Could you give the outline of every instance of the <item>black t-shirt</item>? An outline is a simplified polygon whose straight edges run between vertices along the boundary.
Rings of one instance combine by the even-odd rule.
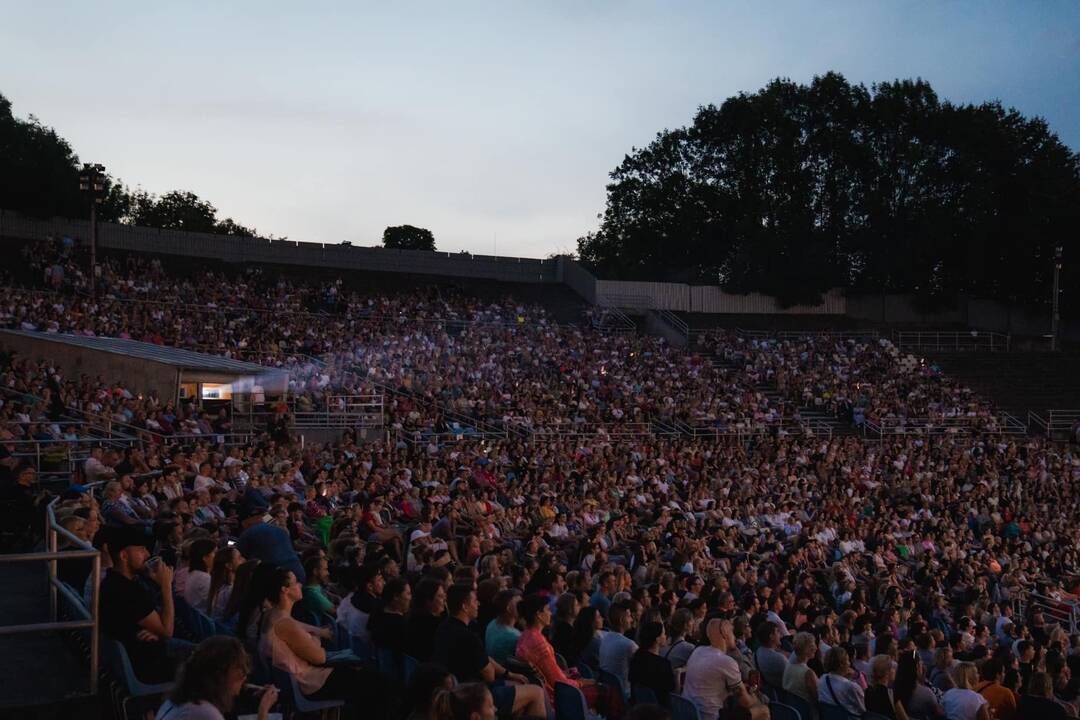
[[[407,620],[403,615],[378,611],[370,616],[367,627],[373,643],[377,646],[386,648],[400,654],[407,654],[405,641]]]
[[[434,639],[437,631],[444,620],[443,616],[436,616],[425,613],[410,614],[407,624],[405,643],[407,654],[422,662],[429,660],[432,656]]]
[[[675,690],[675,679],[670,660],[666,658],[652,653],[642,648],[635,653],[631,660],[629,668],[629,679],[631,684],[648,687],[654,690],[662,703],[666,701],[666,696]]]
[[[895,710],[892,697],[888,687],[882,685],[874,684],[869,687],[865,692],[865,704],[868,712],[872,712],[891,719],[895,719]]]
[[[176,671],[166,652],[166,641],[160,639],[150,642],[140,641],[136,636],[140,629],[139,622],[156,610],[151,593],[137,581],[128,578],[110,568],[100,586],[100,609],[101,629],[107,635],[123,644],[128,653],[136,677],[144,682],[153,684],[173,680]]]
[[[1014,716],[1014,720],[1064,720],[1069,717],[1063,706],[1051,699],[1028,695],[1021,698]]]
[[[448,617],[439,627],[435,635],[431,660],[446,667],[461,682],[483,682],[481,672],[490,662],[481,639],[468,629],[466,625],[456,618]]]

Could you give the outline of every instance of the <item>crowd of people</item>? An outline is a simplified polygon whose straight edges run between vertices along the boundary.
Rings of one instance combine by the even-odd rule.
[[[851,419],[990,417],[990,405],[921,361],[913,365],[883,342],[838,338],[752,339],[716,332],[701,346],[684,351],[652,338],[558,325],[537,308],[410,292],[377,300],[335,286],[334,292],[251,272],[244,281],[198,283],[169,276],[157,260],[108,259],[92,298],[68,247],[32,255],[43,288],[11,290],[1,302],[0,323],[23,328],[115,334],[192,348],[249,349],[296,369],[292,391],[314,404],[332,389],[388,388],[388,433],[379,441],[293,442],[289,433],[225,442],[231,418],[154,397],[113,378],[66,378],[48,358],[8,357],[0,368],[0,481],[6,503],[31,503],[33,472],[14,457],[17,439],[61,443],[73,412],[155,430],[156,440],[94,449],[78,470],[78,482],[53,505],[59,524],[102,551],[103,578],[92,578],[89,562],[61,561],[60,578],[88,597],[99,579],[103,632],[124,646],[143,682],[179,679],[158,717],[197,717],[195,704],[225,714],[238,704],[265,715],[274,705],[281,672],[311,700],[342,699],[355,717],[471,718],[551,717],[562,692],[579,692],[592,711],[614,720],[691,700],[705,719],[767,716],[778,701],[814,713],[831,706],[893,718],[1016,719],[1080,716],[1080,635],[1074,635],[1080,578],[1080,453],[1075,445],[990,433],[986,425],[944,435],[898,434],[880,440],[795,433],[614,435],[585,429],[660,421],[716,428],[771,426],[811,405]],[[443,436],[432,434],[451,413],[505,430],[502,434]],[[190,610],[207,616],[219,631],[195,645]],[[773,385],[788,403],[774,404],[761,385]],[[261,670],[257,688],[244,678]]]

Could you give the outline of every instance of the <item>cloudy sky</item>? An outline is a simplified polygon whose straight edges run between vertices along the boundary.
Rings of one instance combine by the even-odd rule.
[[[101,162],[124,182],[158,192],[191,189],[240,222],[297,240],[377,245],[385,226],[410,223],[432,229],[440,249],[539,257],[575,247],[575,238],[596,227],[608,174],[631,148],[649,143],[659,129],[687,124],[698,106],[758,88],[778,75],[802,82],[831,69],[861,83],[922,76],[945,98],[961,103],[994,99],[1046,119],[1068,145],[1080,150],[1080,2],[1073,0],[763,0],[696,2],[361,2],[99,3],[0,1],[0,89],[21,117],[33,113],[70,140],[82,160]]]

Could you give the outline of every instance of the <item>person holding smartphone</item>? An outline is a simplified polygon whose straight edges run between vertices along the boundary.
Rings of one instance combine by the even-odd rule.
[[[251,669],[250,660],[241,642],[231,636],[214,636],[201,643],[179,670],[175,687],[169,697],[157,712],[155,720],[224,720],[226,714],[231,713],[238,696],[246,689],[252,691],[257,701],[257,716],[259,720],[267,720],[269,712],[278,700],[278,690],[274,685],[263,686],[247,685],[246,680]]]

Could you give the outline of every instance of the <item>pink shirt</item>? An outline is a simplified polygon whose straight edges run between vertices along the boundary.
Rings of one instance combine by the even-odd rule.
[[[568,677],[558,665],[553,648],[549,642],[540,631],[534,628],[529,628],[522,632],[518,640],[515,653],[518,658],[534,666],[541,676],[548,696],[553,701],[555,683],[562,682],[577,687],[581,685],[575,680]]]

